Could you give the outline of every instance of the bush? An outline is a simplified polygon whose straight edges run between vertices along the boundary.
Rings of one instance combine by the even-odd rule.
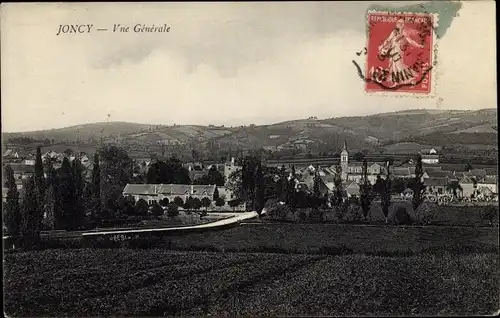
[[[160,200],[159,204],[163,207],[169,206],[168,205],[169,203],[169,199],[167,198],[162,198],[164,199]]]
[[[211,201],[208,197],[204,197],[203,199],[202,197],[201,204],[201,205],[207,209],[209,206],[210,208],[211,202]]]
[[[152,214],[156,216],[162,216],[164,213],[164,211],[162,207],[159,203],[155,201],[152,206]]]
[[[183,206],[184,204],[184,202],[182,198],[177,196],[177,197],[174,198],[174,202],[172,203],[175,203],[179,208],[179,206]]]
[[[487,205],[483,210],[481,214],[481,222],[488,220],[490,225],[493,225],[493,222],[498,215],[498,207],[491,205]]]
[[[298,213],[298,222],[305,222],[307,218],[307,215],[305,211],[301,210]]]
[[[178,206],[174,203],[170,203],[167,207],[167,214],[169,218],[173,218],[179,215]]]
[[[191,202],[192,208],[196,210],[198,210],[202,207],[202,203],[200,199],[198,198],[193,198]]]
[[[323,222],[324,220],[324,212],[318,209],[309,209],[308,214],[308,219],[313,222]]]
[[[139,199],[136,203],[135,206],[136,214],[139,215],[147,215],[148,213],[149,207],[147,202],[143,199]]]
[[[344,220],[350,222],[355,222],[359,221],[363,219],[363,215],[361,207],[357,205],[351,204],[347,207],[347,210],[344,218]]]
[[[215,205],[219,207],[223,206],[224,204],[225,206],[225,202],[224,198],[220,197],[215,200]]]
[[[423,202],[425,203],[420,204],[418,208],[415,211],[415,215],[417,222],[417,223],[427,225],[425,224],[430,224],[434,221],[435,217],[435,212],[434,214],[435,207],[427,202]]]
[[[397,208],[393,216],[392,221],[395,225],[410,225],[411,223],[411,219],[409,214],[406,208],[402,206],[401,206]]]
[[[341,203],[333,207],[333,211],[336,219],[339,221],[340,221],[344,220],[347,214],[348,206],[348,204],[344,202],[341,202]]]
[[[274,220],[282,220],[286,219],[286,218],[291,211],[289,207],[287,205],[278,203],[276,204],[268,207],[268,215]]]

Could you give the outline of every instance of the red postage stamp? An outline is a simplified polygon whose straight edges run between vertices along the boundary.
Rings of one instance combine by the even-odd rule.
[[[432,14],[408,13],[392,13],[368,12],[368,38],[366,60],[366,82],[365,91],[370,92],[386,92],[390,91],[404,93],[429,94],[431,91],[433,78],[431,78],[433,63],[433,30],[434,23]]]

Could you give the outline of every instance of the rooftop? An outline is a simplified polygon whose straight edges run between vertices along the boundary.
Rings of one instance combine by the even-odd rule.
[[[214,185],[193,185],[171,184],[127,184],[123,191],[124,195],[155,195],[159,194],[172,195],[212,195],[215,190],[216,186]]]

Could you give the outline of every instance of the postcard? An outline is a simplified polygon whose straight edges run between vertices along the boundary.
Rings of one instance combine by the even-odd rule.
[[[78,317],[111,316],[433,316],[498,314],[499,284],[498,147],[495,1],[338,1],[328,2],[1,3],[2,206],[4,259],[5,316],[13,317],[71,316]]]

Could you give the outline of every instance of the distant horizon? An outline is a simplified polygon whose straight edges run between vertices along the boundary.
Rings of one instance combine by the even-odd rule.
[[[237,128],[243,126],[251,126],[249,125],[261,126],[278,124],[286,122],[305,120],[310,119],[307,117],[301,117],[303,118],[287,119],[263,123],[239,124],[203,124],[177,123],[161,124],[163,123],[146,123],[127,121],[122,121],[118,120],[114,121],[102,121],[90,122],[73,125],[43,129],[23,131],[2,131],[2,134],[15,134],[32,133],[55,130],[67,129],[81,126],[97,124],[108,124],[115,123],[151,126],[163,126],[167,127],[178,126],[200,126],[207,127],[211,125],[216,127]],[[430,108],[408,109],[394,111],[390,112],[372,113],[368,113],[364,115],[353,115],[329,117],[309,116],[312,117],[316,117],[316,120],[324,120],[340,118],[357,117],[379,116],[379,115],[421,111],[429,111],[452,112],[477,112],[487,110],[496,110],[499,108],[491,107],[492,108],[470,109],[442,109]]]
[[[174,124],[246,126],[252,124],[261,125],[314,116],[321,118],[347,116],[359,116],[412,109],[474,109],[497,105],[496,69],[495,16],[495,3],[486,1],[439,2],[371,1],[337,1],[331,2],[151,3],[127,3],[118,7],[113,3],[47,3],[43,5],[26,3],[3,4],[1,13],[2,57],[2,131],[15,133],[46,130],[106,121]],[[436,42],[433,70],[430,74],[431,93],[412,95],[399,91],[372,94],[365,91],[365,74],[359,74],[357,66],[365,64],[368,57],[361,53],[367,42],[367,10],[376,8],[418,10],[424,4],[440,18],[435,32]],[[133,32],[134,25],[153,25],[162,26],[166,24],[171,28],[169,32]],[[60,34],[60,27],[76,23],[88,24],[89,32]],[[464,46],[463,34],[474,41],[474,45]],[[119,25],[132,31],[113,31]]]

